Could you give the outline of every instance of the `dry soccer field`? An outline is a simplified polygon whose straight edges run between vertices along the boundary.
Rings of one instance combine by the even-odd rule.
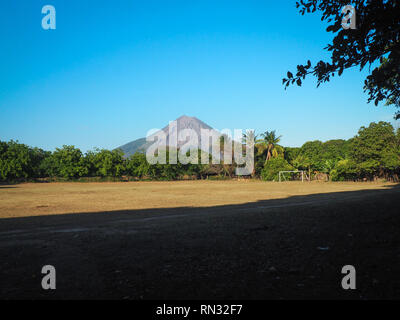
[[[288,204],[292,197],[307,195],[324,194],[332,198],[339,197],[343,192],[390,188],[394,185],[390,183],[357,183],[345,182],[341,183],[313,182],[284,182],[284,183],[242,180],[238,181],[186,181],[164,182],[127,182],[105,183],[30,183],[15,185],[0,185],[0,218],[4,218],[92,212],[106,212],[143,209],[189,207],[211,207],[234,204],[256,203],[263,200],[280,199],[288,198]]]
[[[119,183],[43,183],[0,186],[0,299],[209,299],[398,299],[400,295],[400,232],[400,217],[398,207],[400,186],[388,183],[325,183],[291,182],[279,183],[241,180],[233,181],[123,182]],[[357,271],[357,290],[345,290],[341,289],[342,267],[349,264],[355,266]],[[57,269],[57,290],[45,290],[41,289],[42,267],[49,264]]]

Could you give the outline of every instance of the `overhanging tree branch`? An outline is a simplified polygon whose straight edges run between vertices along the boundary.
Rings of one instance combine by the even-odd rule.
[[[365,80],[364,89],[369,95],[368,102],[374,101],[376,106],[381,101],[386,100],[386,104],[393,104],[399,107],[400,101],[400,2],[396,0],[361,0],[353,1],[356,17],[356,29],[344,29],[342,25],[343,15],[342,8],[348,4],[348,0],[325,1],[321,0],[302,0],[296,3],[301,15],[318,11],[322,13],[321,20],[330,23],[326,30],[335,34],[334,40],[323,49],[331,52],[330,61],[320,61],[313,66],[309,59],[306,64],[297,66],[297,71],[293,74],[290,70],[282,81],[286,88],[292,84],[302,85],[302,81],[311,74],[317,78],[317,88],[336,74],[340,77],[345,70],[358,65],[361,71],[367,65],[371,66],[374,62],[380,62],[380,66],[373,69]]]

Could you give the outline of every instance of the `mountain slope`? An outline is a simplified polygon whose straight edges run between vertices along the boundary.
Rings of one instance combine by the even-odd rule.
[[[135,140],[128,143],[124,145],[117,148],[117,149],[121,149],[124,153],[124,155],[128,157],[136,152],[144,152],[145,150],[146,138],[142,138]]]
[[[201,129],[205,129],[214,130],[213,128],[195,117],[190,117],[185,115],[180,117],[162,129],[165,132],[167,140],[167,146],[170,145],[169,141],[174,137],[170,137],[170,130],[179,134],[182,130],[187,129],[193,130],[196,134],[199,140],[199,147],[200,145],[200,141]],[[155,142],[147,142],[145,138],[140,138],[117,148],[123,151],[125,156],[128,157],[136,152],[145,152],[148,147]],[[178,144],[178,148],[182,146],[186,142],[181,140]]]

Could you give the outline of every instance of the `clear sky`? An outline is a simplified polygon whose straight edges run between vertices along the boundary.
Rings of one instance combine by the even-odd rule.
[[[315,79],[309,77],[301,88],[291,87],[285,91],[281,81],[288,70],[295,70],[297,64],[329,57],[323,49],[332,37],[325,30],[326,26],[316,14],[301,16],[295,6],[295,0],[272,1],[194,0],[131,1],[73,0],[2,0],[0,6],[0,36],[1,40],[0,61],[0,140],[18,140],[23,143],[51,150],[64,144],[74,145],[85,151],[94,147],[111,149],[146,135],[149,129],[163,127],[183,114],[196,117],[217,129],[253,128],[258,132],[274,129],[283,136],[282,144],[286,146],[299,146],[309,140],[324,140],[353,137],[359,127],[374,121],[392,121],[395,108],[366,104],[367,96],[363,91],[363,81],[368,71],[351,70],[317,89]],[[56,8],[57,30],[43,30],[41,26],[41,7],[50,3]]]

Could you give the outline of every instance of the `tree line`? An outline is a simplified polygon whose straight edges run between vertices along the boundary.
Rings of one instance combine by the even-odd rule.
[[[400,172],[400,129],[396,131],[390,123],[386,122],[372,123],[367,127],[361,127],[356,136],[348,140],[312,141],[306,142],[300,147],[284,147],[280,145],[281,136],[277,135],[275,131],[267,131],[259,136],[250,131],[243,135],[244,140],[249,139],[254,140],[255,151],[254,158],[255,164],[252,178],[259,178],[270,181],[277,180],[279,171],[288,171],[301,170],[306,172],[307,177],[314,179],[320,178],[335,181],[359,181],[372,180],[380,178],[398,181]],[[121,150],[97,149],[83,153],[79,148],[64,145],[53,152],[31,147],[12,140],[8,142],[0,141],[0,181],[5,182],[32,181],[37,180],[73,180],[94,177],[101,179],[118,179],[138,180],[142,179],[163,180],[227,178],[234,178],[236,164],[210,164],[168,164],[149,164],[144,153],[138,153],[126,158]],[[222,151],[224,141],[223,137],[220,142]]]
[[[306,172],[311,179],[321,177],[326,180],[339,181],[372,181],[380,178],[395,181],[399,181],[400,167],[400,129],[395,130],[389,122],[383,122],[376,123],[372,123],[367,127],[361,127],[356,136],[348,140],[331,140],[326,142],[316,141],[312,141],[306,142],[301,148],[283,148],[282,154],[275,157],[263,164],[262,156],[257,163],[256,168],[260,173],[261,177],[266,180],[275,180],[279,172],[285,170],[302,170]]]

